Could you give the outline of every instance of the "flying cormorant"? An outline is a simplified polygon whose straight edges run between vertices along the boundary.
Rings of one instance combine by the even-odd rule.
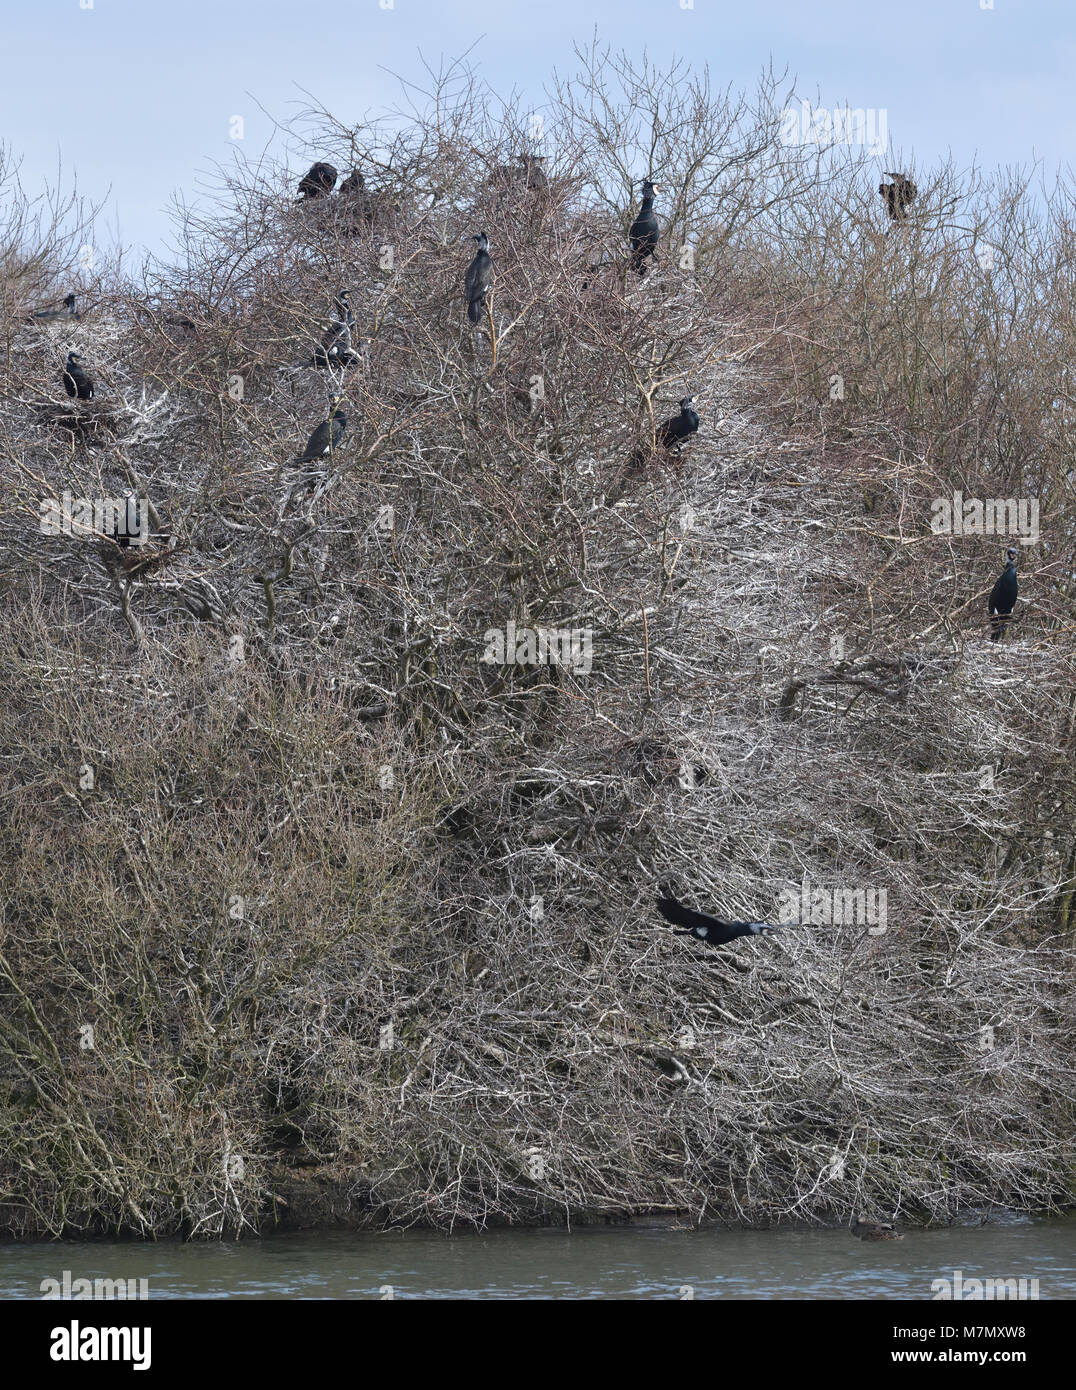
[[[300,197],[296,201],[308,201],[330,194],[338,178],[338,171],[330,164],[323,162],[315,162],[301,180],[298,187]]]
[[[646,259],[654,255],[658,243],[660,230],[658,220],[653,210],[653,206],[656,189],[649,179],[642,180],[642,200],[639,212],[630,229],[629,238],[632,252],[631,265],[641,275],[644,270]]]
[[[676,934],[693,936],[709,945],[722,945],[742,936],[753,935],[769,935],[778,930],[777,926],[765,923],[728,921],[691,910],[675,899],[667,889],[663,889],[657,903],[658,910],[666,920],[684,930],[678,930]]]
[[[90,400],[94,394],[94,386],[92,381],[81,365],[81,356],[70,351],[62,377],[64,387],[68,397],[76,397],[80,400]]]
[[[485,232],[471,238],[477,242],[476,254],[466,273],[465,284],[468,320],[475,325],[480,321],[480,313],[484,302],[492,287],[493,265],[488,249],[489,242]]]
[[[1006,550],[1006,567],[993,586],[988,601],[988,607],[991,623],[991,640],[997,641],[1003,636],[1006,625],[1011,619],[1018,594],[1018,584],[1016,568],[1018,552],[1014,547]]]

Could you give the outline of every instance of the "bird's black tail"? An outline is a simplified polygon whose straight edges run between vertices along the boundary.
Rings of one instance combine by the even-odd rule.
[[[471,300],[468,304],[468,317],[470,322],[476,324],[480,322],[480,310],[481,300]]]

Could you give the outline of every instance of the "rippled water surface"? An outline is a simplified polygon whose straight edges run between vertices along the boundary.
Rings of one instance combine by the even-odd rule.
[[[149,1298],[380,1298],[489,1298],[530,1299],[653,1298],[759,1298],[920,1299],[933,1297],[932,1282],[956,1278],[1038,1279],[1040,1299],[1076,1298],[1076,1217],[1046,1221],[1012,1219],[998,1224],[907,1231],[903,1242],[864,1243],[839,1230],[697,1231],[639,1226],[562,1231],[500,1231],[479,1235],[305,1233],[229,1244],[41,1244],[0,1246],[0,1298],[41,1298],[41,1280],[71,1271],[71,1278],[148,1279]]]

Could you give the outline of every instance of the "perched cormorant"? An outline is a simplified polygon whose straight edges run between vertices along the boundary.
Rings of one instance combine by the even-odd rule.
[[[680,414],[671,418],[663,423],[656,432],[657,443],[667,450],[680,443],[699,429],[699,416],[693,408],[693,396],[680,399]]]
[[[722,945],[742,936],[751,935],[769,935],[778,930],[777,926],[768,923],[727,921],[688,909],[673,897],[667,889],[663,889],[657,903],[658,910],[666,920],[681,928],[676,934],[694,936],[709,945]]]
[[[69,397],[76,397],[80,400],[90,400],[94,394],[94,386],[92,381],[81,365],[81,357],[73,352],[69,352],[62,378],[65,390]]]
[[[330,164],[323,162],[315,162],[301,180],[298,187],[300,197],[296,201],[308,201],[331,193],[338,176],[338,171]]]
[[[347,424],[347,417],[338,407],[342,397],[334,396],[330,400],[331,417],[322,421],[311,434],[304,451],[293,461],[297,464],[316,461],[332,454],[339,444]]]
[[[873,1241],[882,1240],[903,1240],[903,1234],[896,1231],[892,1223],[876,1222],[868,1221],[864,1216],[858,1216],[850,1232],[860,1239]]]
[[[359,354],[353,350],[352,337],[355,321],[350,302],[350,291],[345,289],[338,292],[334,302],[336,314],[313,357],[311,364],[318,368],[333,367],[351,367],[359,361]]]
[[[1006,550],[1006,567],[993,586],[988,601],[988,607],[991,623],[991,640],[997,641],[1003,636],[1007,622],[1011,620],[1018,594],[1018,584],[1016,566],[1018,551],[1012,547]]]
[[[114,516],[114,528],[105,533],[121,548],[126,549],[133,543],[140,543],[141,529],[138,501],[134,491],[128,489],[123,493],[124,505]]]
[[[62,301],[62,307],[49,307],[34,311],[29,315],[30,319],[40,321],[54,321],[69,318],[79,319],[80,316],[76,308],[76,296],[70,292]]]
[[[369,228],[398,216],[400,212],[400,206],[385,189],[372,189],[367,187],[363,173],[356,169],[351,172],[338,189],[338,198],[342,203],[346,230],[352,235],[360,235],[364,227]]]
[[[917,196],[917,188],[911,180],[902,174],[885,171],[887,176],[895,181],[891,184],[879,184],[879,194],[885,203],[889,217],[896,222],[906,219],[907,209]]]
[[[492,287],[493,265],[488,249],[489,242],[485,232],[471,238],[477,242],[476,254],[466,273],[465,284],[465,293],[468,317],[471,323],[477,324],[480,320],[481,308]]]
[[[522,167],[519,172],[527,189],[538,191],[546,191],[548,187],[548,179],[541,165],[545,161],[545,156],[521,153],[517,156]]]
[[[338,198],[342,201],[346,216],[346,230],[353,235],[359,235],[364,227],[373,225],[374,218],[374,198],[366,191],[364,175],[357,169],[352,171],[342,183],[338,192]]]
[[[631,263],[640,275],[643,273],[646,259],[654,255],[659,239],[659,222],[653,210],[654,197],[656,190],[650,179],[642,180],[642,201],[639,212],[630,229],[629,236],[632,253]]]

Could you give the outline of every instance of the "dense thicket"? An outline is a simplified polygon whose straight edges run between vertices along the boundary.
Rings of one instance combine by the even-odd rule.
[[[360,129],[313,112],[291,167],[229,171],[214,205],[184,215],[176,258],[138,278],[76,252],[90,234],[10,199],[4,234],[0,695],[0,1199],[9,1231],[215,1235],[289,1219],[454,1224],[683,1212],[745,1221],[845,1219],[858,1208],[940,1220],[967,1206],[1045,1208],[1072,1200],[1074,780],[1072,203],[1063,188],[1046,205],[1009,183],[919,172],[916,216],[889,233],[867,159],[780,143],[781,94],[770,78],[748,102],[680,69],[661,74],[593,53],[578,78],[554,84],[540,128],[453,72],[414,120]],[[659,880],[726,915],[772,918],[782,894],[886,891],[881,923],[814,920],[715,952],[670,935],[651,908]],[[1042,538],[1021,551],[1021,606],[1004,642],[990,643],[985,605],[1007,538],[933,534],[931,502],[954,493],[1038,500]],[[42,534],[41,502],[119,496],[147,500],[154,539],[124,550],[102,533]],[[508,626],[582,634],[590,659],[571,664],[501,661],[491,641]],[[350,288],[364,358],[346,374],[308,367],[341,288]],[[660,189],[658,263],[640,277],[627,264],[633,181],[650,173]],[[462,281],[476,231],[488,232],[497,275],[489,317],[466,324]],[[366,194],[294,203],[297,174],[316,159],[366,173]],[[291,463],[337,394],[349,420],[340,448],[311,476]],[[703,424],[678,458],[652,448],[653,431],[691,393]],[[74,349],[97,385],[93,401],[66,400],[60,371]],[[26,322],[27,311],[76,287],[79,320]],[[527,187],[517,153],[543,149],[548,187]]]

